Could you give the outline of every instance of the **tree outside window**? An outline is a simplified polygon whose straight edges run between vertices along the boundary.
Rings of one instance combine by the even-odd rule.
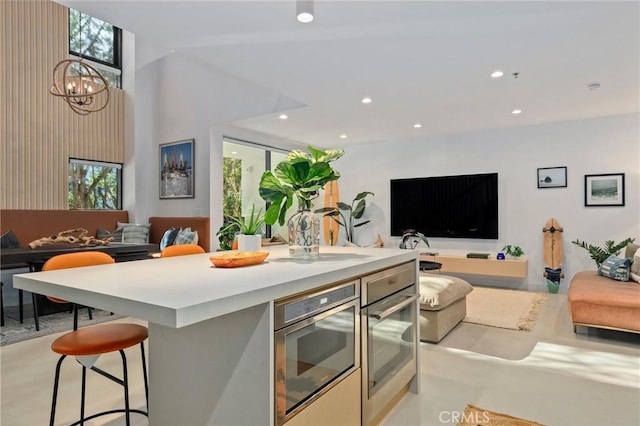
[[[108,163],[74,159],[69,159],[68,182],[68,201],[69,209],[83,209],[108,210],[121,209],[121,173],[122,165],[118,163]]]

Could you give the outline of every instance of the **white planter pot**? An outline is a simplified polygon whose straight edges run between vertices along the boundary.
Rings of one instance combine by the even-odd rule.
[[[238,237],[238,247],[239,251],[244,252],[255,252],[261,250],[261,245],[262,235],[258,234],[259,235],[251,235],[239,234]]]

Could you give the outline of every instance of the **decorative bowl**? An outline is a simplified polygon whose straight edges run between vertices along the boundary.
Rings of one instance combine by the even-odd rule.
[[[253,265],[262,263],[266,259],[270,252],[262,251],[259,252],[236,252],[219,255],[210,256],[211,263],[218,268],[232,268]]]

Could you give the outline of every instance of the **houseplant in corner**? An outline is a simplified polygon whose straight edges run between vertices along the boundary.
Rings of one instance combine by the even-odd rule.
[[[285,221],[286,213],[296,199],[298,206],[298,212],[287,221],[289,245],[289,253],[291,257],[314,258],[319,255],[319,218],[311,210],[312,201],[319,196],[319,192],[327,183],[340,177],[340,173],[331,167],[330,163],[338,159],[343,155],[344,151],[340,149],[328,150],[324,151],[309,146],[306,152],[299,150],[291,151],[285,160],[279,163],[273,171],[267,171],[263,173],[260,183],[259,192],[261,197],[270,204],[265,214],[265,222],[271,225],[277,222],[282,226]]]
[[[345,227],[345,232],[346,240],[351,243],[355,243],[354,238],[355,228],[365,225],[371,221],[369,219],[355,224],[355,220],[361,219],[364,213],[366,205],[365,199],[368,195],[375,196],[372,192],[365,191],[358,194],[353,200],[351,205],[342,202],[338,202],[337,207],[326,207],[315,210],[315,213],[324,213],[324,216],[329,216],[341,226]],[[344,211],[349,215],[348,220],[343,211]]]
[[[616,255],[630,243],[634,242],[636,238],[628,238],[616,244],[613,240],[607,240],[603,247],[596,246],[577,239],[572,243],[587,250],[591,257],[595,262],[598,269],[601,265],[610,255]]]
[[[239,251],[255,252],[260,250],[262,236],[261,231],[265,222],[264,215],[260,208],[256,214],[255,209],[255,205],[252,204],[251,213],[244,218],[230,218],[230,223],[227,227],[220,230],[218,234],[223,234],[227,233],[231,230],[237,229],[238,235],[238,247]]]

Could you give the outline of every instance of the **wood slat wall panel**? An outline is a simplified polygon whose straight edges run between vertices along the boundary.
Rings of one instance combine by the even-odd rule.
[[[124,162],[124,93],[119,89],[111,89],[111,98],[105,110],[85,116],[75,114],[63,100],[49,94],[54,68],[59,61],[68,57],[68,15],[67,8],[47,0],[28,1],[16,0],[2,0],[0,4],[0,77],[0,110],[2,127],[0,135],[1,155],[0,209],[67,209],[67,170],[69,157],[112,162]]]

